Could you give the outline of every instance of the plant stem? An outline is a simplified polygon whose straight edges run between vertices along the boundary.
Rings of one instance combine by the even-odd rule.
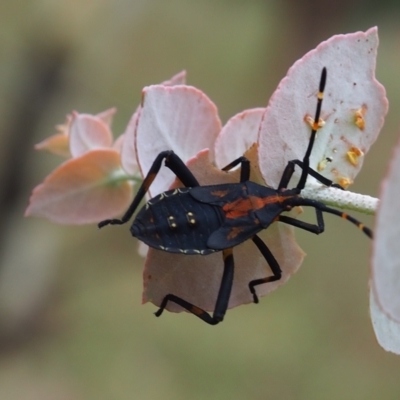
[[[322,186],[323,185],[312,183],[308,183],[301,193],[302,197],[313,199],[321,202],[327,205],[347,210],[353,210],[370,215],[374,215],[377,209],[379,202],[379,200],[370,196],[351,192],[335,188]]]

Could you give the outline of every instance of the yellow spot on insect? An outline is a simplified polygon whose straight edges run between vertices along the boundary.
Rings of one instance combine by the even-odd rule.
[[[314,120],[311,116],[307,114],[304,119],[305,122],[309,124],[312,129],[317,130],[321,128],[325,125],[325,121],[321,118],[319,118],[317,125]]]
[[[364,154],[362,150],[356,147],[351,147],[347,153],[346,152],[349,161],[352,165],[357,166],[359,161],[359,158],[363,156]]]
[[[317,166],[317,170],[320,172],[324,170],[329,162],[331,162],[334,160],[330,157],[327,157],[325,158],[319,162]]]
[[[195,225],[196,223],[196,219],[195,221],[194,214],[191,212],[189,212],[186,214],[188,222],[191,225]]]
[[[176,225],[175,218],[173,216],[169,216],[168,218],[168,222],[171,228],[173,229],[177,228],[177,223]]]
[[[354,122],[356,125],[360,130],[364,130],[365,126],[365,121],[364,117],[366,113],[367,109],[366,105],[363,105],[362,107],[355,111],[354,118]]]
[[[353,182],[350,178],[346,177],[342,177],[337,180],[337,183],[344,188],[346,188],[352,184]]]

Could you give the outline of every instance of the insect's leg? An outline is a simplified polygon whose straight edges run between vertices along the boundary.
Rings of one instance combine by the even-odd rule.
[[[252,239],[255,244],[269,265],[272,271],[273,275],[264,278],[253,280],[249,282],[249,289],[253,296],[253,302],[258,304],[259,300],[255,290],[255,286],[270,282],[276,281],[281,279],[282,273],[281,269],[277,261],[267,246],[262,240],[259,236],[255,235]]]
[[[317,224],[311,224],[288,216],[280,215],[278,216],[276,220],[293,226],[310,232],[315,234],[319,234],[323,232],[325,228],[323,216],[323,214],[321,210],[315,207],[317,222]]]
[[[224,171],[229,171],[240,163],[241,163],[241,169],[240,182],[244,182],[249,180],[250,178],[250,162],[246,157],[242,156],[241,156],[223,168],[221,169]]]
[[[195,177],[180,157],[173,152],[171,150],[165,158],[165,166],[169,168],[178,178],[182,182],[184,186],[189,187],[194,187],[199,186],[199,183]]]
[[[279,190],[288,188],[289,183],[291,178],[292,178],[295,168],[295,165],[293,161],[289,161],[285,168],[285,169],[281,177],[281,179],[277,189]]]
[[[223,250],[224,265],[224,269],[220,287],[214,311],[212,316],[202,309],[173,294],[169,294],[165,296],[158,311],[154,314],[158,317],[162,314],[168,302],[171,301],[179,305],[205,322],[211,325],[215,325],[222,321],[227,310],[233,283],[234,269],[234,262],[232,249]]]
[[[163,159],[165,159],[165,165],[172,170],[176,176],[180,179],[185,186],[193,187],[199,185],[199,183],[191,172],[181,159],[172,151],[162,151],[155,159],[147,175],[143,181],[137,193],[128,209],[121,219],[108,219],[100,222],[97,227],[101,228],[107,225],[119,225],[128,222],[144,197],[154,179],[161,168]]]
[[[316,212],[317,221],[317,225],[304,222],[291,217],[279,215],[276,220],[316,234],[320,234],[324,231],[324,227],[323,211],[340,217],[350,222],[365,233],[368,237],[373,238],[373,234],[372,230],[367,227],[361,222],[344,212],[329,207],[324,204],[311,199],[302,199],[298,205],[309,206],[314,208]]]
[[[215,325],[221,321],[217,321],[205,311],[189,302],[179,297],[172,294],[167,294],[164,298],[160,306],[159,310],[154,313],[158,318],[162,314],[168,303],[169,302],[173,302],[177,304],[191,313],[198,317],[205,322],[211,325]]]
[[[323,68],[321,75],[318,96],[317,107],[308,146],[306,152],[302,161],[296,159],[289,161],[282,175],[280,182],[278,186],[278,190],[288,187],[289,182],[294,172],[295,166],[296,164],[302,168],[302,172],[298,183],[297,188],[300,192],[305,186],[308,175],[312,176],[322,183],[327,186],[331,186],[343,189],[340,185],[334,183],[309,167],[309,161],[317,131],[319,128],[319,122],[323,97],[323,93],[325,88],[326,78],[326,68]]]
[[[325,67],[324,67],[321,74],[319,86],[317,106],[315,116],[307,149],[302,162],[303,162],[302,173],[300,177],[299,181],[297,185],[297,189],[302,190],[305,186],[309,171],[310,156],[312,151],[317,131],[319,128],[319,121],[320,117],[323,98],[327,75],[327,71]]]
[[[322,203],[309,199],[302,199],[303,205],[310,206],[320,210],[322,212],[326,212],[340,217],[352,223],[359,229],[365,233],[369,238],[373,239],[373,233],[371,229],[367,227],[361,222],[356,219],[350,215],[339,210],[329,207]]]
[[[278,190],[289,187],[288,186],[291,178],[293,174],[295,169],[295,165],[297,165],[303,169],[303,162],[299,160],[292,160],[288,162],[288,163],[282,175],[281,180],[278,186]],[[331,187],[335,187],[344,190],[344,188],[339,185],[334,183],[330,180],[311,168],[308,168],[308,175],[310,175],[326,186]],[[304,188],[298,188],[299,192]]]
[[[224,269],[220,287],[217,298],[216,304],[214,309],[213,318],[222,321],[227,310],[232,288],[234,276],[234,264],[233,251],[232,247],[227,249],[223,250]]]

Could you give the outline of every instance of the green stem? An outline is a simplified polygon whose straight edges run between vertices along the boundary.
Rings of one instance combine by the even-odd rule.
[[[122,182],[131,181],[135,182],[140,184],[142,182],[142,178],[140,176],[128,175],[121,169],[121,170],[116,171],[111,175],[109,176],[107,180],[107,184],[116,185],[117,185]]]

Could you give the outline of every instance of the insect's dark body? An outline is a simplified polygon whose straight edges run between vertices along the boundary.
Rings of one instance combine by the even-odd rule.
[[[191,194],[192,188],[179,188],[162,193],[148,201],[144,207],[139,211],[131,227],[131,234],[151,247],[175,253],[194,254],[200,254],[204,255],[209,254],[215,251],[207,246],[207,241],[211,234],[215,231],[222,225],[224,217],[221,209],[212,205],[200,203]]]
[[[293,197],[298,196],[294,192],[289,190],[282,192],[248,181],[241,183],[173,189],[163,193],[151,199],[138,213],[131,227],[131,234],[151,247],[166,251],[176,253],[205,255],[235,246],[249,239],[272,223],[276,217],[293,206],[285,203],[290,198],[293,205]]]
[[[284,223],[318,235],[324,231],[323,212],[336,215],[353,223],[368,236],[372,238],[372,232],[361,223],[347,214],[314,200],[301,197],[309,174],[324,185],[343,189],[310,167],[310,157],[319,124],[323,95],[326,79],[326,68],[321,73],[317,107],[307,150],[302,160],[290,160],[286,166],[276,189],[269,188],[250,181],[250,161],[244,157],[240,157],[222,169],[228,171],[240,164],[240,182],[209,186],[201,186],[196,178],[180,158],[171,151],[163,151],[155,159],[132,203],[121,219],[104,220],[98,224],[100,228],[109,224],[124,224],[132,218],[161,167],[163,162],[179,179],[185,187],[167,191],[151,199],[138,213],[131,227],[132,235],[154,248],[172,253],[182,253],[182,256],[198,254],[205,255],[222,250],[223,272],[215,306],[212,315],[186,300],[171,293],[165,295],[155,316],[160,316],[169,302],[176,303],[208,324],[215,325],[222,321],[228,306],[234,279],[234,247],[248,240],[252,241],[271,269],[271,275],[247,283],[255,303],[259,302],[255,287],[281,279],[282,272],[278,262],[266,244],[257,234],[275,222]],[[316,223],[310,223],[282,214],[296,206],[307,206],[315,209]],[[300,167],[302,171],[297,184],[293,189],[287,189],[296,167]]]

